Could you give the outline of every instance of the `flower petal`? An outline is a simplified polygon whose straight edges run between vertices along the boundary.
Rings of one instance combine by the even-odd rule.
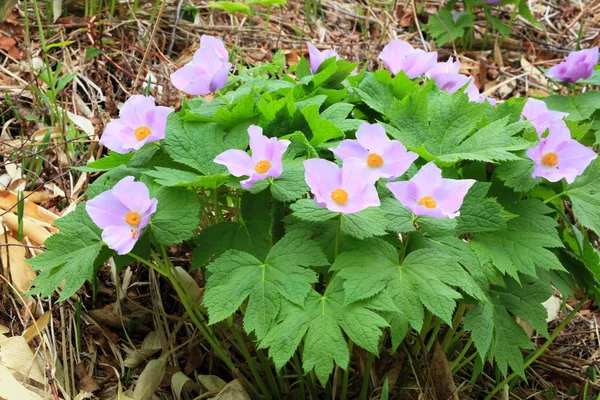
[[[212,79],[212,75],[207,73],[199,66],[188,63],[171,75],[171,81],[176,88],[186,93],[193,95],[205,95],[210,93],[209,85]]]
[[[103,133],[101,136],[99,143],[105,146],[109,149],[120,154],[125,154],[132,151],[131,146],[135,138],[131,129],[121,123],[119,119],[111,121],[107,124]]]
[[[229,72],[232,68],[232,64],[228,62],[223,64],[222,69],[220,69],[213,75],[209,85],[210,92],[215,92],[225,86],[228,76]]]
[[[305,181],[314,195],[317,202],[322,204],[331,201],[331,192],[341,186],[341,173],[340,169],[335,163],[322,159],[310,159],[303,162],[305,169]]]
[[[249,155],[245,151],[237,149],[230,149],[218,155],[214,160],[215,163],[223,165],[227,167],[229,171],[229,173],[237,177],[244,176],[250,176],[254,171],[254,163]]]
[[[470,179],[464,179],[460,180],[450,179],[443,179],[440,187],[433,196],[437,203],[436,208],[440,209],[443,214],[449,218],[453,218],[459,215],[459,210],[468,191],[474,184],[477,181]]]
[[[377,123],[374,124],[364,123],[361,124],[356,133],[356,137],[361,146],[369,153],[374,153],[381,156],[389,149],[392,143],[385,132],[383,126]]]
[[[128,254],[133,248],[139,235],[133,235],[131,228],[127,225],[113,225],[115,226],[110,226],[103,230],[102,234],[102,238],[109,248],[113,249],[120,255]]]
[[[338,147],[334,148],[329,148],[338,159],[343,160],[347,158],[358,158],[366,160],[368,154],[366,150],[362,147],[358,141],[346,139],[341,142]]]
[[[125,216],[130,210],[121,203],[113,194],[111,190],[102,193],[90,200],[86,204],[86,211],[92,220],[99,228],[104,229],[112,225],[125,224]]]
[[[147,186],[143,183],[139,182],[135,182],[133,176],[127,176],[119,181],[113,188],[112,191],[113,195],[129,210],[137,212],[141,214],[150,208],[152,204]]]
[[[430,162],[423,167],[409,180],[415,184],[417,191],[415,199],[418,201],[421,197],[427,196],[431,196],[440,188],[442,181],[442,177],[441,170],[432,162]]]
[[[369,174],[369,170],[364,161],[356,158],[349,158],[343,161],[343,165],[341,169],[341,176],[340,187],[348,193],[349,198],[361,195],[370,184]]]

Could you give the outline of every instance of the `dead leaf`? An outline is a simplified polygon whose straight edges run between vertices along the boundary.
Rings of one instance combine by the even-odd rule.
[[[119,379],[118,386],[117,400],[134,400],[134,399],[128,396],[127,396],[123,393],[122,386],[120,381]]]
[[[26,198],[22,201],[24,205],[23,210],[25,216],[45,222],[54,226],[54,222],[59,216],[45,209]],[[19,203],[17,194],[7,190],[0,190],[0,208],[9,211],[15,212]],[[46,193],[45,199],[47,200],[49,196]]]
[[[34,242],[42,246],[46,239],[51,236],[50,232],[39,224],[38,224],[33,220],[26,218],[22,218],[23,232],[23,236],[26,236]],[[18,231],[19,225],[18,215],[8,211],[4,213],[2,217],[6,223],[7,226],[14,231]]]
[[[10,235],[4,233],[2,227],[0,227],[0,255],[3,266],[10,266],[9,272],[12,285],[21,293],[26,292],[30,287],[31,282],[36,278],[36,273],[26,261],[26,249],[23,245]]]
[[[27,389],[19,383],[8,368],[1,364],[0,365],[0,398],[7,400],[42,400],[42,397],[35,393]]]
[[[83,363],[80,363],[75,366],[75,375],[77,379],[77,389],[84,392],[91,393],[95,392],[100,390],[100,385],[91,377],[89,375]]]
[[[200,395],[203,391],[202,386],[195,382],[187,376],[182,372],[176,372],[171,378],[171,389],[176,399],[180,400],[182,396],[181,395],[184,389],[188,392],[195,392]]]
[[[13,48],[16,44],[16,41],[12,38],[4,36],[0,34],[0,49],[7,51],[9,51],[12,46]]]
[[[27,342],[29,342],[48,326],[52,315],[52,311],[48,310],[39,318],[23,332],[22,336],[24,337]]]
[[[133,393],[133,398],[136,400],[146,400],[150,399],[158,388],[166,372],[166,357],[162,357],[162,358],[150,361],[140,375]]]
[[[200,302],[203,293],[199,286],[196,282],[189,274],[186,270],[180,267],[176,267],[175,269],[180,279],[183,284],[183,288],[195,301]]]
[[[434,346],[434,350],[431,365],[431,381],[433,384],[434,391],[437,399],[448,399],[459,400],[456,386],[453,379],[451,370],[444,350],[436,339]]]
[[[129,368],[134,368],[146,361],[152,356],[164,347],[158,335],[155,331],[151,331],[145,338],[142,344],[140,349],[132,351],[124,361],[124,365]]]
[[[251,398],[243,387],[239,380],[234,380],[226,385],[223,389],[218,395],[213,398],[215,400],[251,400]]]
[[[561,299],[555,295],[552,295],[547,301],[541,304],[546,308],[548,315],[546,321],[550,322],[554,320],[558,317],[561,307],[562,303]]]
[[[15,336],[2,340],[0,343],[0,363],[11,370],[18,372],[24,376],[32,379],[45,385],[46,381],[32,351],[24,337],[20,336]]]
[[[210,392],[219,392],[224,389],[227,384],[224,380],[214,375],[200,375],[196,378],[202,386],[206,388]]]

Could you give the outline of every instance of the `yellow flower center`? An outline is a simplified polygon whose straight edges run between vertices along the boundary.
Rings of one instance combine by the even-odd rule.
[[[384,163],[384,161],[382,157],[377,154],[372,153],[368,155],[367,162],[367,163],[369,167],[381,167]]]
[[[125,217],[125,222],[130,225],[134,226],[138,226],[140,224],[141,220],[141,216],[136,212],[132,211],[133,212],[128,212]]]
[[[419,200],[418,204],[425,207],[429,209],[435,208],[437,204],[435,199],[433,197],[429,196],[424,196]]]
[[[141,126],[134,130],[134,136],[140,141],[146,139],[151,133],[151,129],[147,126]]]
[[[267,160],[262,160],[256,163],[254,168],[255,172],[259,173],[260,174],[264,174],[268,172],[271,167],[271,165],[269,161]]]
[[[332,191],[331,196],[332,200],[339,205],[343,205],[347,203],[348,199],[348,192],[343,189],[339,188]]]
[[[553,152],[549,152],[543,156],[541,160],[543,164],[547,166],[552,167],[556,166],[558,163],[558,155]]]

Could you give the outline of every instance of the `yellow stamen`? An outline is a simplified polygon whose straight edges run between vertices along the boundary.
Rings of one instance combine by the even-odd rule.
[[[125,222],[130,225],[134,226],[138,226],[140,224],[141,220],[141,216],[136,212],[132,211],[133,212],[128,212],[125,217]]]
[[[423,206],[429,209],[435,208],[437,204],[435,199],[433,197],[429,196],[424,196],[419,200],[418,204]]]
[[[271,165],[269,161],[267,160],[262,160],[257,163],[256,164],[254,168],[255,172],[259,173],[260,174],[264,174],[268,172],[271,167]]]
[[[384,161],[382,157],[377,154],[372,153],[368,155],[367,161],[367,165],[370,167],[381,167],[384,163]]]
[[[552,167],[556,166],[558,163],[558,156],[556,153],[552,152],[548,152],[543,156],[541,160],[543,164],[547,166]]]
[[[338,188],[339,189],[335,189],[331,194],[331,197],[333,201],[339,205],[343,205],[347,203],[348,199],[348,193],[344,189]]]
[[[146,139],[151,133],[151,129],[147,126],[141,126],[134,130],[134,135],[136,139],[140,141]]]
[[[139,231],[138,229],[132,229],[131,234],[131,235],[133,239],[137,239],[137,238]]]

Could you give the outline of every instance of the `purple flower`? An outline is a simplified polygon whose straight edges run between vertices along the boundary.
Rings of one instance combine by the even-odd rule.
[[[278,178],[282,172],[282,157],[291,142],[287,140],[277,140],[277,138],[268,138],[262,134],[262,128],[254,125],[248,126],[248,133],[250,137],[250,148],[252,152],[252,157],[245,151],[237,149],[230,149],[218,155],[214,161],[215,163],[225,165],[231,174],[237,177],[244,176],[248,176],[249,178],[240,182],[241,186],[245,188],[250,188],[256,181],[263,180],[269,177]]]
[[[128,176],[121,180],[110,190],[104,192],[87,202],[86,207],[87,212],[95,224],[102,229],[102,239],[109,247],[121,255],[129,253],[132,249],[140,236],[141,231],[148,225],[151,216],[156,210],[157,202],[156,198],[150,199],[149,191],[145,184],[138,182],[134,182],[134,177]]]
[[[438,63],[431,68],[426,73],[426,78],[433,79],[441,91],[447,91],[452,94],[465,87],[464,91],[468,96],[470,101],[482,102],[486,99],[480,95],[478,90],[473,81],[473,78],[459,73],[460,65],[460,61],[458,60],[454,61],[451,56],[448,61]]]
[[[200,47],[195,53],[192,60],[181,68],[171,75],[171,81],[176,88],[192,95],[204,95],[212,93],[221,88],[225,85],[230,70],[232,65],[228,60],[228,53],[221,40],[207,35],[202,35]]]
[[[344,160],[355,157],[363,161],[363,168],[367,169],[369,173],[369,181],[374,184],[379,178],[394,179],[404,174],[409,167],[418,157],[417,153],[408,152],[405,146],[399,141],[389,139],[382,125],[376,124],[362,123],[356,133],[357,140],[345,140],[336,148],[329,148],[339,159]]]
[[[459,210],[463,202],[465,196],[469,189],[476,181],[471,179],[467,179],[459,180],[442,178],[441,170],[432,161],[424,166],[409,181],[395,182],[388,183],[387,186],[398,200],[406,207],[417,216],[424,215],[440,218],[454,218],[460,215]]]
[[[357,158],[349,158],[344,161],[341,169],[335,163],[322,159],[311,159],[304,161],[305,171],[305,180],[314,195],[315,203],[332,211],[347,214],[355,213],[372,206],[379,206],[380,202],[376,188],[369,180],[369,172],[364,166],[364,162]]]
[[[548,109],[546,103],[540,100],[529,98],[526,102],[521,114],[521,117],[523,117],[530,121],[535,128],[537,133],[540,138],[545,131],[552,126],[557,125],[557,129],[562,127],[567,128],[563,118],[569,114]]]
[[[526,155],[534,161],[534,171],[532,175],[533,178],[542,177],[552,182],[557,182],[564,178],[569,183],[574,182],[576,177],[582,174],[586,168],[597,156],[594,151],[571,138],[570,132],[566,125],[563,127],[555,126],[551,128],[547,137],[541,140],[538,146],[528,149]]]
[[[580,79],[587,79],[591,77],[594,71],[594,66],[598,61],[599,52],[598,47],[593,47],[593,48],[570,53],[567,57],[566,60],[551,68],[546,72],[546,76],[551,78],[560,80],[566,82],[574,83]]]
[[[335,49],[331,49],[320,51],[313,45],[311,43],[307,42],[309,53],[309,59],[311,71],[315,74],[322,63],[326,60],[330,58],[338,58],[338,55]]]
[[[387,69],[395,76],[399,71],[403,71],[411,80],[423,74],[435,65],[438,57],[437,52],[426,52],[420,49],[413,48],[409,43],[401,40],[391,40],[384,48],[379,57],[384,63]]]
[[[156,106],[154,98],[141,95],[132,95],[124,104],[119,113],[120,118],[111,121],[107,124],[99,143],[116,152],[123,154],[139,149],[146,143],[160,140],[165,137],[165,132],[167,117],[173,110],[167,107]]]

